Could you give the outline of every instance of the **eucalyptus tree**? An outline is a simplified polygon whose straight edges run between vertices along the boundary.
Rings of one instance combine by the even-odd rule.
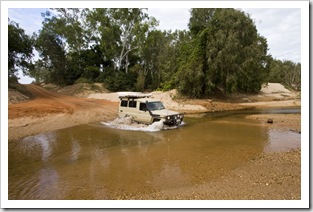
[[[55,17],[50,17],[50,13],[45,13],[49,18],[45,17],[45,21],[43,22],[43,26],[37,35],[35,45],[36,50],[39,52],[40,59],[37,65],[40,65],[44,67],[44,70],[48,70],[50,74],[46,79],[46,81],[54,83],[61,85],[67,84],[65,78],[66,80],[66,72],[67,66],[65,42],[59,34],[58,30],[59,28],[59,20]],[[38,73],[33,73],[34,75],[38,75]],[[42,69],[36,69],[39,71]]]
[[[241,11],[233,9],[217,9],[211,21],[211,25],[209,29],[208,38],[207,49],[209,76],[207,84],[211,83],[216,84],[222,88],[225,93],[231,93],[239,91],[250,92],[256,92],[260,90],[262,85],[266,80],[268,75],[271,56],[267,54],[267,43],[266,39],[258,34],[256,27],[253,21],[248,15]]]
[[[153,30],[149,31],[146,38],[141,46],[141,67],[138,77],[139,82],[136,82],[141,85],[141,90],[145,88],[154,89],[158,89],[167,90],[175,88],[176,82],[176,72],[178,71],[180,59],[181,50],[181,46],[185,43],[189,41],[190,37],[189,31],[181,31],[177,30],[174,32],[170,31]]]
[[[296,63],[287,60],[287,61],[282,62],[289,68],[283,69],[285,70],[284,77],[285,83],[292,87],[292,88],[297,90],[301,90],[301,63]]]
[[[85,13],[83,9],[75,8],[55,8],[57,9],[53,9],[57,12],[58,28],[55,30],[57,31],[59,35],[63,37],[67,44],[67,51],[70,52],[76,52],[80,53],[84,49],[88,48],[88,37],[86,36],[85,27]]]
[[[192,48],[191,43],[191,34],[189,30],[175,30],[174,32],[170,31],[164,32],[166,40],[165,45],[160,54],[159,59],[159,64],[161,72],[161,89],[168,90],[176,88],[179,83],[180,79],[177,79],[177,75],[183,64],[187,61],[190,55],[187,49]]]
[[[254,23],[247,14],[239,10],[231,9],[192,9],[189,26],[193,36],[192,46],[192,50],[189,48],[187,52],[191,55],[185,62],[178,75],[180,80],[179,87],[180,91],[186,94],[197,97],[214,93],[219,92],[226,94],[240,91],[249,92],[255,92],[260,90],[262,85],[267,79],[271,57],[267,53],[267,43],[265,38],[259,35]],[[192,85],[188,90],[187,86],[188,84]]]
[[[89,37],[87,33],[86,26],[86,10],[78,8],[57,8],[53,9],[56,13],[58,28],[55,29],[56,31],[62,38],[66,44],[65,49],[67,56],[67,60],[72,64],[68,68],[72,76],[69,76],[72,82],[78,77],[88,68],[84,66],[85,60],[83,53],[85,51],[89,48]]]
[[[16,77],[16,73],[19,69],[23,71],[24,74],[28,74],[28,71],[32,68],[33,64],[32,62],[34,41],[32,37],[28,36],[25,32],[19,25],[19,24],[9,19],[8,30],[8,73],[9,79],[17,78]]]
[[[163,53],[164,53],[166,46],[166,39],[164,34],[159,30],[155,30],[150,32],[149,32],[146,38],[142,47],[142,72],[140,72],[138,77],[142,80],[144,80],[145,88],[149,83],[154,89],[160,86],[161,71],[160,68],[162,62],[165,62],[165,60],[161,59]],[[150,79],[147,81],[145,80]]]
[[[148,30],[149,26],[144,22],[149,16],[143,12],[143,9],[137,8],[120,8],[118,9],[111,9],[113,19],[116,25],[120,26],[120,36],[121,40],[120,44],[120,52],[117,67],[119,71],[124,66],[126,74],[128,71],[129,60],[128,59],[129,53],[139,48],[139,45],[142,38]]]
[[[105,63],[103,72],[101,75],[107,85],[114,90],[131,87],[126,84],[136,85],[137,88],[144,88],[137,82],[137,78],[141,83],[145,81],[145,75],[142,70],[145,66],[144,57],[145,45],[149,32],[153,30],[157,22],[154,17],[149,17],[145,11],[145,9],[137,8],[95,8],[87,11],[86,16],[88,32],[90,34],[91,42],[99,47],[103,55],[102,56]],[[123,86],[123,81],[125,81]]]
[[[276,59],[271,63],[270,69],[269,80],[269,82],[280,83],[282,83],[297,90],[301,90],[301,64],[299,63],[295,63],[289,60],[285,60],[283,61]]]
[[[206,62],[203,58],[203,53],[205,50],[199,41],[199,39],[193,39],[189,42],[185,43],[181,46],[180,65],[177,74],[177,89],[183,94],[187,95],[191,97],[195,97],[197,98],[203,96],[203,89],[205,76],[204,71],[204,63]]]
[[[212,8],[207,8],[203,9],[190,9],[190,17],[189,21],[188,26],[192,35],[196,36],[197,34],[201,32],[205,29],[209,27],[211,23],[210,22],[213,16],[216,9]]]
[[[47,79],[54,81],[55,79],[57,84],[71,84],[81,77],[92,76],[93,80],[94,80],[95,73],[100,71],[100,69],[102,62],[99,49],[96,45],[92,45],[91,42],[90,31],[88,31],[87,22],[87,17],[88,9],[68,8],[60,8],[56,9],[53,9],[41,15],[44,17],[43,28],[38,32],[37,47],[43,62],[36,64],[39,65],[45,65],[55,77],[50,77]],[[41,71],[46,69],[37,69]]]
[[[86,26],[87,34],[90,38],[88,43],[94,48],[98,48],[98,52],[101,52],[101,56],[104,63],[103,71],[107,73],[111,70],[116,66],[118,56],[120,39],[120,26],[116,25],[114,21],[111,13],[109,8],[93,8],[95,9],[86,10]]]

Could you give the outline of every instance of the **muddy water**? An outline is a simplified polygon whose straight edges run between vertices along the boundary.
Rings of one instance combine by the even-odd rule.
[[[186,117],[184,125],[177,128],[152,132],[142,130],[138,131],[117,129],[98,122],[91,125],[83,125],[28,137],[9,143],[9,199],[135,199],[144,194],[150,194],[156,191],[192,186],[211,181],[246,163],[265,151],[282,151],[300,147],[300,135],[295,133],[275,131],[260,126],[259,121],[244,119],[245,114],[235,113],[218,114],[201,117]],[[282,143],[282,139],[286,141]]]

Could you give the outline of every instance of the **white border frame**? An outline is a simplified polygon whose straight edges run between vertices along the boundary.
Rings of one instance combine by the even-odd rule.
[[[241,208],[309,208],[309,101],[309,1],[191,1],[168,1],[164,2],[158,1],[79,1],[75,2],[71,1],[1,1],[1,68],[1,208],[140,208]],[[134,8],[138,7],[151,8],[164,8],[163,4],[168,8],[203,8],[207,7],[230,8],[301,8],[301,68],[301,100],[302,98],[301,110],[301,200],[251,200],[247,201],[235,200],[221,200],[217,201],[211,200],[190,200],[186,201],[180,200],[123,200],[122,202],[117,200],[86,200],[82,201],[76,200],[63,201],[51,200],[33,200],[29,201],[23,200],[8,200],[8,118],[8,88],[7,63],[8,48],[2,48],[7,46],[7,39],[8,31],[7,27],[8,13],[8,8],[54,8],[58,7],[62,8],[66,7],[87,8],[99,7],[118,8],[123,7],[125,8],[130,7]]]

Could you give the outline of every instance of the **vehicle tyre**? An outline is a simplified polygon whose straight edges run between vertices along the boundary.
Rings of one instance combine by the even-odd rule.
[[[123,117],[125,121],[127,124],[132,124],[134,121],[134,117],[130,115],[127,114]]]
[[[153,123],[156,122],[160,121],[162,119],[154,118],[153,121]]]

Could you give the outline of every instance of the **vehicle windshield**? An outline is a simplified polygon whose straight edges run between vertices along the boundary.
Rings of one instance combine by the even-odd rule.
[[[165,109],[165,108],[162,102],[158,101],[159,102],[148,102],[148,107],[150,111],[159,110]]]

